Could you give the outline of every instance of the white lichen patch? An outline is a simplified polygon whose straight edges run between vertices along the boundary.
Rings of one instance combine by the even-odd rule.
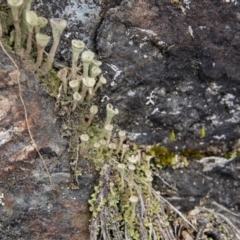
[[[0,198],[0,205],[4,206],[5,205],[3,201],[4,197],[4,195],[5,194],[1,193]]]
[[[198,27],[200,30],[206,29],[206,26],[202,26],[202,25]]]
[[[212,137],[218,140],[226,139],[226,136],[224,134],[219,136],[217,135],[216,135]]]
[[[229,93],[227,94],[222,98],[220,103],[223,104],[227,105],[229,108],[234,106],[234,101],[233,101],[235,98],[236,97],[232,94]]]
[[[101,100],[101,102],[109,101],[111,99],[106,95],[104,95]]]
[[[90,29],[90,31],[94,32],[97,24],[96,23],[100,22],[100,17],[101,7],[93,0],[87,0],[89,1],[81,0],[77,1],[73,0],[62,1],[59,2],[59,6],[57,9],[53,8],[52,4],[44,4],[42,0],[39,0],[37,4],[34,5],[34,10],[36,10],[44,5],[44,7],[48,7],[49,12],[52,15],[47,17],[57,17],[65,19],[68,21],[68,25],[70,32],[72,28],[73,29],[76,29],[76,25],[79,29],[79,23],[84,26],[85,29]],[[87,42],[89,37],[89,33],[87,34],[81,35],[82,37],[81,41],[85,41]]]
[[[0,112],[0,121],[2,121],[6,116],[11,107],[11,104],[8,98],[0,97],[0,107],[1,105]]]
[[[107,64],[115,73],[113,80],[116,80],[117,77],[121,75],[120,74],[122,73],[122,70],[119,70],[117,66],[113,64]]]
[[[35,149],[33,145],[31,144],[30,144],[26,146],[22,148],[22,149],[9,159],[9,161],[20,161],[28,158],[28,156],[31,152],[35,151]]]
[[[151,115],[152,115],[157,112],[159,112],[159,108],[155,108],[151,113]]]
[[[190,0],[184,0],[183,3],[184,3],[186,8],[189,9],[190,9],[190,2],[191,4]]]
[[[0,146],[8,142],[13,138],[20,133],[25,130],[25,122],[19,122],[14,125],[16,126],[13,126],[8,129],[3,129],[5,128],[0,129]]]
[[[234,3],[236,6],[238,4],[238,0],[223,0],[223,2],[230,3]]]
[[[188,28],[189,33],[192,38],[194,38],[193,31],[192,27],[189,25]]]
[[[213,168],[218,167],[225,167],[223,166],[231,160],[228,160],[224,158],[218,157],[214,157],[214,156],[212,157],[207,157],[200,160],[199,163],[203,164],[204,168],[203,166],[203,172],[207,172],[212,170]]]
[[[206,92],[212,95],[215,95],[219,93],[219,89],[220,89],[223,87],[218,85],[214,82],[212,82],[208,88],[207,87]]]
[[[133,41],[131,41],[133,40],[129,41],[129,45],[132,46],[133,45]]]
[[[140,43],[139,46],[141,48],[148,43],[144,42],[142,43]]]
[[[153,37],[158,35],[153,31],[148,29],[139,28],[135,28],[138,30],[145,33],[150,37]]]
[[[130,98],[131,97],[135,96],[136,92],[135,90],[129,90],[127,94]]]
[[[69,1],[65,8],[62,12],[58,11],[56,11],[56,14],[59,14],[59,17],[63,18],[67,18],[69,22],[69,24],[78,22],[80,19],[83,23],[87,23],[88,25],[90,18],[95,19],[96,17],[100,12],[101,8],[94,3],[94,1],[88,1],[88,3],[84,2],[86,1],[81,1],[69,0]]]
[[[152,104],[150,105],[155,105],[155,102],[153,100],[155,97],[154,90],[153,90],[148,97],[145,98],[149,101],[146,102],[146,105]]]
[[[142,133],[128,133],[128,137],[133,141],[137,139],[142,136],[146,136],[147,134],[148,133],[144,133],[140,132]]]

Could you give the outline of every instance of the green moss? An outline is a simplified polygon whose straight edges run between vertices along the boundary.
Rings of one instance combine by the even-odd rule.
[[[175,164],[176,164],[175,153],[170,151],[166,148],[162,146],[157,146],[155,145],[149,150],[148,155],[150,155],[154,157],[153,161],[152,161],[154,165],[156,165],[158,167],[164,167],[171,166]]]
[[[225,153],[223,157],[229,159],[234,158],[240,156],[240,150],[236,150],[238,151],[228,152],[230,153]]]
[[[7,34],[9,30],[9,28],[13,23],[11,15],[11,9],[8,5],[4,4],[0,4],[0,20],[2,27],[4,35],[5,34]]]
[[[198,159],[208,156],[206,155],[210,155],[206,153],[202,153],[201,150],[191,149],[186,149],[184,150],[179,154],[182,156],[189,158],[194,158]]]
[[[57,73],[53,70],[54,69],[50,70],[48,74],[45,76],[41,78],[40,78],[43,85],[44,86],[51,97],[56,97],[59,92],[59,88],[61,84],[61,80],[57,77]]]

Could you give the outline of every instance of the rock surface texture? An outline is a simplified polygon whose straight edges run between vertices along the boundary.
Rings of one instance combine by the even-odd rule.
[[[105,92],[110,98],[110,102],[120,109],[121,115],[118,120],[119,125],[130,132],[134,140],[140,143],[171,145],[170,140],[171,130],[175,132],[177,141],[170,147],[181,149],[189,148],[194,149],[201,149],[207,152],[220,155],[227,151],[240,148],[240,129],[239,125],[240,115],[240,34],[239,30],[240,16],[240,6],[237,2],[227,3],[220,0],[212,1],[176,1],[180,4],[172,4],[170,0],[135,0],[133,1],[121,1],[118,6],[110,8],[105,14],[97,36],[97,47],[100,58],[104,61],[105,72],[109,82],[109,89]],[[201,140],[200,133],[202,127],[206,128],[206,137]]]
[[[79,182],[81,190],[70,191],[70,184],[71,178],[69,164],[69,155],[67,152],[67,141],[62,138],[60,132],[60,122],[54,112],[54,100],[49,97],[47,93],[32,74],[23,70],[20,63],[18,62],[21,73],[20,77],[22,89],[22,95],[27,109],[29,126],[35,141],[47,165],[52,177],[53,186],[50,186],[47,174],[29,136],[25,118],[23,106],[19,97],[19,91],[17,82],[10,79],[9,74],[15,70],[13,65],[0,49],[0,152],[0,212],[1,216],[0,223],[0,239],[8,240],[21,239],[79,239],[79,234],[81,234],[81,239],[89,240],[88,231],[88,223],[90,215],[88,211],[88,200],[94,183],[91,176],[83,176]]]
[[[84,40],[90,49],[96,51],[103,64],[102,68],[108,83],[98,98],[98,102],[104,110],[107,103],[113,104],[120,112],[114,123],[129,133],[129,137],[138,144],[158,144],[163,145],[174,151],[188,149],[201,151],[207,155],[222,155],[240,149],[240,5],[237,0],[230,3],[221,0],[183,1],[159,0],[90,0],[82,1],[70,0],[59,3],[43,0],[35,2],[34,8],[40,16],[48,17],[62,17],[68,20],[69,24],[62,37],[56,60],[61,63],[70,61],[71,57],[70,43],[72,39]],[[68,142],[60,134],[60,121],[54,112],[54,102],[31,73],[24,71],[21,67],[21,81],[23,98],[26,104],[30,129],[51,173],[54,189],[50,185],[47,175],[40,159],[34,148],[28,133],[22,104],[19,98],[18,83],[9,79],[9,73],[14,71],[14,66],[0,49],[0,228],[0,239],[21,239],[48,240],[89,239],[88,230],[88,221],[90,217],[87,203],[95,183],[95,177],[90,173],[84,174],[78,179],[80,188],[73,191],[69,187],[72,180],[69,165]],[[229,162],[219,163],[214,156],[209,162],[198,162],[189,160],[190,164],[187,168],[175,170],[169,168],[159,173],[164,182],[156,176],[153,185],[168,199],[182,210],[187,211],[200,203],[212,204],[216,202],[236,213],[240,213],[240,172],[239,157]],[[207,135],[202,139],[200,132],[204,126]],[[171,141],[170,137],[173,130],[176,136],[176,141]],[[228,217],[239,222],[239,217],[231,215]],[[205,168],[212,163],[214,168]],[[172,186],[167,188],[166,182]],[[46,31],[50,33],[50,26]]]

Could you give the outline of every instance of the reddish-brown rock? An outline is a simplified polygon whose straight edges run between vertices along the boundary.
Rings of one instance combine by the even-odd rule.
[[[70,178],[69,157],[67,150],[67,139],[62,139],[60,132],[60,123],[54,111],[54,100],[49,97],[47,93],[32,73],[25,71],[21,64],[17,61],[21,73],[20,77],[21,81],[22,95],[27,109],[29,126],[35,141],[46,163],[51,175],[53,182],[53,186],[50,185],[46,172],[29,136],[23,106],[20,100],[18,84],[10,79],[9,74],[14,71],[14,66],[0,49],[0,166],[0,213],[1,217],[0,222],[1,227],[0,232],[0,239],[8,240],[23,239],[32,239],[36,240],[41,239],[75,239],[88,240],[88,224],[90,216],[88,209],[88,199],[92,187],[87,182],[89,177],[85,181],[80,179],[81,189],[73,191],[69,189],[71,177]]]

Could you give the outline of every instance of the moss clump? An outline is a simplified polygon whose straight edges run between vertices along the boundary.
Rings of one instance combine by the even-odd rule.
[[[156,146],[151,147],[147,154],[154,157],[152,163],[158,167],[164,167],[171,166],[177,163],[176,160],[175,153],[170,151],[166,148],[162,146],[158,146],[154,145]]]
[[[0,7],[0,22],[2,26],[3,32],[3,34],[8,34],[9,30],[9,28],[13,23],[11,15],[11,9],[8,5],[4,4],[1,4]]]
[[[195,149],[186,149],[181,152],[181,156],[183,156],[189,158],[194,158],[199,159],[207,156],[210,155],[206,153],[202,153],[201,150]]]
[[[223,157],[229,159],[236,158],[234,157],[239,157],[240,155],[240,150],[236,150],[238,151],[228,152],[230,153],[225,153]]]
[[[59,88],[61,84],[61,80],[57,77],[57,73],[53,70],[54,69],[50,70],[46,76],[42,77],[41,76],[41,81],[43,85],[44,86],[51,97],[56,97],[59,92]]]

